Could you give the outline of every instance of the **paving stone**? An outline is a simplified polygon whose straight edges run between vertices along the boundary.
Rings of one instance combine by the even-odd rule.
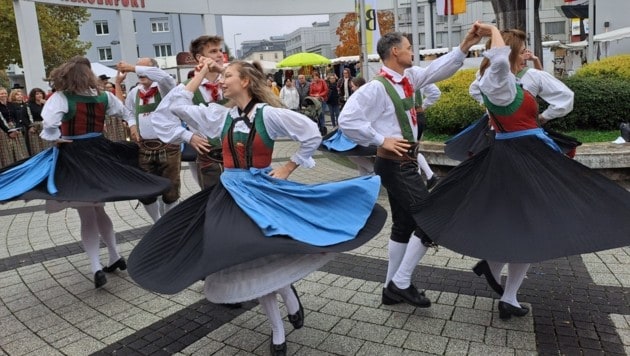
[[[320,294],[321,297],[329,299],[337,300],[342,302],[346,302],[350,300],[354,295],[354,291],[342,288],[336,287],[331,286],[325,290]]]
[[[507,346],[511,348],[525,350],[536,350],[536,343],[535,334],[527,332],[508,330],[507,333]]]
[[[446,350],[445,355],[454,355],[452,356],[459,355],[469,355],[469,346],[470,342],[469,341],[454,339],[449,339]]]
[[[264,343],[268,343],[269,339],[266,335],[261,334],[254,331],[242,329],[239,332],[232,335],[225,340],[224,343],[233,347],[250,352],[257,348],[259,346]]]
[[[453,314],[452,319],[454,321],[464,322],[474,324],[485,326],[489,326],[491,324],[492,314],[486,311],[473,309],[464,308],[456,307]]]
[[[352,315],[352,319],[362,321],[369,322],[375,324],[381,324],[385,323],[392,313],[392,312],[380,309],[373,308],[362,306]]]
[[[506,356],[515,355],[515,350],[510,348],[497,346],[487,345],[475,342],[471,342],[470,346],[469,351],[471,355],[494,355],[501,356],[505,355]]]
[[[338,301],[332,300],[327,305],[320,309],[320,312],[323,313],[344,318],[348,318],[349,317],[356,312],[359,307],[356,305],[344,303]]]
[[[374,342],[381,343],[388,335],[392,329],[389,327],[371,324],[372,323],[357,322],[351,330],[347,334],[347,336]]]
[[[481,342],[484,340],[485,331],[485,327],[478,325],[457,322],[451,321],[446,321],[442,335],[447,337]]]
[[[361,340],[341,335],[331,334],[319,345],[318,349],[328,352],[336,354],[347,355],[352,355],[357,354],[361,347],[363,346],[364,342]]]
[[[448,341],[448,338],[439,336],[425,334],[419,333],[411,332],[408,336],[403,346],[405,348],[429,353],[434,354],[442,354],[445,352]]]
[[[317,329],[306,327],[293,331],[287,335],[287,341],[294,344],[298,344],[306,346],[310,348],[315,348],[319,345],[328,337],[328,333]],[[333,328],[333,333],[335,332]]]
[[[495,346],[507,346],[507,330],[490,327],[487,327],[486,330],[484,342],[485,344]]]
[[[331,332],[336,334],[343,335],[347,335],[358,322],[358,321],[347,319],[342,319],[332,328]]]
[[[397,329],[391,329],[390,333],[389,334],[383,341],[384,344],[397,347],[402,347],[410,333],[409,331]]]
[[[335,316],[330,315],[317,312],[311,312],[308,316],[308,325],[314,328],[324,331],[329,331],[339,322],[340,318]]]

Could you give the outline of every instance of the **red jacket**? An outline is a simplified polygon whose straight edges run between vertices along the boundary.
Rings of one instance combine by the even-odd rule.
[[[320,80],[315,80],[310,83],[310,85],[309,96],[318,97],[319,97],[321,101],[326,102],[328,98],[328,87],[327,82],[322,79],[318,79]]]

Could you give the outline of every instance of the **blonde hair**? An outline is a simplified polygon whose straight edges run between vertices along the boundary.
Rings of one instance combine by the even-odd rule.
[[[12,89],[9,95],[8,102],[10,102],[12,103],[16,101],[16,97],[18,93],[22,94],[22,103],[24,100],[24,94],[21,89]]]
[[[240,79],[249,79],[249,84],[247,88],[249,94],[254,101],[267,104],[273,107],[284,107],[278,96],[275,95],[267,84],[267,79],[263,72],[262,67],[259,62],[255,61],[251,64],[244,61],[234,61],[227,67],[232,67],[237,69]],[[233,106],[232,103],[227,106]]]
[[[95,74],[92,71],[90,62],[87,58],[80,56],[73,57],[67,62],[54,69],[50,75],[53,86],[57,91],[65,91],[77,94],[86,93],[93,89],[100,93],[99,86],[99,81]]]
[[[506,45],[510,47],[510,51],[509,60],[511,68],[513,69],[516,67],[520,52],[526,42],[527,38],[525,32],[517,29],[510,29],[501,31],[502,37]],[[490,63],[488,59],[484,58],[480,65],[480,75],[483,76],[485,70],[489,67]],[[491,49],[491,39],[486,44],[486,49]]]

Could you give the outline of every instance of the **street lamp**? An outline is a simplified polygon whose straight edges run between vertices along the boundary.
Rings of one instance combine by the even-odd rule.
[[[236,36],[241,35],[243,34],[241,33],[236,33],[233,35],[234,47],[234,58],[237,59],[238,59],[238,54],[236,44]]]

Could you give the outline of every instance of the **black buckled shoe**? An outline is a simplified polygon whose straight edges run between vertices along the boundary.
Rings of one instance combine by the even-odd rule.
[[[500,283],[496,280],[492,274],[491,270],[486,260],[481,260],[472,269],[474,273],[478,276],[484,275],[487,282],[490,287],[498,294],[502,297],[504,290]]]
[[[273,341],[271,341],[270,346],[271,355],[274,356],[285,356],[287,352],[287,347],[286,342],[282,343],[283,344],[277,345],[273,344]]]
[[[385,305],[395,305],[400,303],[400,301],[390,298],[387,293],[387,289],[385,288],[383,288],[382,293],[382,304]]]
[[[107,283],[107,279],[105,274],[101,269],[94,274],[94,284],[96,289],[97,289],[103,286]]]
[[[119,270],[123,271],[127,269],[126,259],[125,261],[124,257],[120,257],[116,262],[109,266],[105,267],[101,270],[107,273],[111,273],[115,271],[117,269],[121,269]]]
[[[426,185],[428,190],[430,190],[436,186],[440,179],[441,178],[434,174],[433,174],[431,178],[427,180]]]
[[[525,306],[517,307],[505,302],[501,301],[498,303],[499,316],[501,320],[509,320],[512,316],[521,317],[527,315],[529,312],[529,308]]]
[[[422,308],[426,308],[431,306],[431,302],[424,294],[419,292],[412,284],[406,289],[401,289],[396,286],[392,281],[390,281],[385,291],[386,296],[390,299],[396,301],[401,302],[405,302],[411,305]]]
[[[295,287],[291,284],[291,288],[296,297],[298,301],[299,307],[298,311],[294,314],[290,314],[288,315],[288,319],[295,329],[299,329],[303,327],[304,321],[304,310]]]

